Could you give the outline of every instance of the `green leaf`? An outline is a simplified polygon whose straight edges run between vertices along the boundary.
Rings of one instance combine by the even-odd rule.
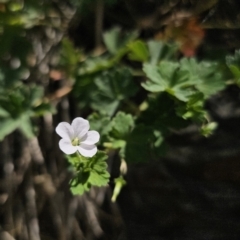
[[[159,67],[154,65],[146,64],[144,64],[143,69],[146,75],[149,79],[146,83],[142,83],[142,86],[147,90],[153,92],[161,92],[165,91],[169,84],[167,79],[166,78],[161,72],[161,71],[166,64],[162,63]],[[167,77],[170,79],[178,67],[178,64],[176,64],[170,63],[167,67],[168,72]]]
[[[97,75],[94,82],[96,87],[90,92],[90,96],[91,102],[90,104],[93,109],[99,112],[104,115],[105,114],[110,116],[114,114],[117,109],[119,105],[121,100],[125,99],[135,94],[138,89],[133,81],[131,73],[128,68],[122,68],[118,69],[113,69],[110,71]]]
[[[104,33],[103,36],[103,40],[108,50],[111,54],[115,54],[117,55],[119,50],[126,47],[126,45],[137,37],[138,33],[135,31],[134,31],[127,33],[123,33],[119,27],[115,27],[110,30]]]
[[[219,67],[217,63],[213,62],[205,62],[197,63],[195,59],[188,59],[184,58],[178,63],[163,61],[157,66],[149,64],[144,64],[143,71],[147,74],[148,80],[141,85],[147,90],[151,92],[162,92],[164,91],[174,96],[178,99],[184,102],[187,102],[192,94],[197,93],[197,91],[203,92],[205,99],[221,90],[226,86],[221,72]]]
[[[81,55],[80,54],[79,50],[74,47],[72,42],[67,38],[63,38],[63,39],[61,42],[60,56],[59,67],[62,69],[69,75],[75,74],[75,72],[77,69],[77,65],[80,60]]]
[[[126,141],[124,140],[114,140],[116,139],[112,140],[111,147],[113,149],[125,148],[126,144]]]
[[[34,137],[33,129],[31,121],[31,117],[37,116],[41,116],[50,110],[51,106],[49,103],[43,103],[43,88],[35,85],[28,85],[18,84],[18,86],[14,86],[6,89],[0,96],[0,122],[3,122],[4,129],[0,129],[0,135],[2,139],[16,129],[21,130],[24,135],[28,138]],[[4,126],[5,122],[9,122],[7,127]]]
[[[19,11],[22,10],[22,9],[24,5],[22,2],[10,2],[8,5],[8,9],[13,12]]]
[[[80,161],[79,155],[77,154],[74,154],[70,155],[65,155],[65,156],[70,164],[75,167],[77,167],[79,165]]]
[[[119,44],[120,38],[121,29],[118,27],[116,27],[108,31],[103,34],[103,39],[106,46],[108,50],[111,54],[115,54],[119,48],[120,46],[120,42]]]
[[[87,181],[84,179],[88,179],[89,175],[88,173],[84,173],[84,174],[79,173],[78,177],[76,177],[70,181],[70,189],[73,195],[81,195],[90,190],[91,186],[91,184]],[[81,175],[83,176],[80,176]]]
[[[190,96],[188,103],[180,104],[176,107],[176,112],[178,116],[180,116],[185,119],[191,119],[195,121],[196,122],[200,123],[206,120],[207,117],[207,113],[205,109],[204,108],[204,95],[200,92],[197,93]]]
[[[27,138],[32,138],[34,135],[31,122],[30,119],[30,115],[26,113],[21,116],[19,120],[20,123],[19,128],[22,132]]]
[[[134,126],[134,121],[132,115],[123,113],[124,112],[118,112],[116,116],[113,119],[111,124],[112,126],[112,135],[114,138],[121,139],[125,139],[128,135]]]
[[[128,56],[130,60],[144,62],[148,61],[149,57],[149,54],[148,49],[146,45],[143,41],[138,40],[133,42],[129,44],[128,43],[128,47],[130,51],[130,52]]]
[[[153,65],[157,64],[159,60],[161,53],[163,49],[164,45],[163,43],[159,41],[154,41],[152,40],[147,42],[148,47],[150,56],[150,63]]]
[[[235,79],[236,84],[239,85],[240,85],[240,50],[236,50],[234,55],[232,57],[231,55],[226,57],[226,62],[228,67],[233,75]]]
[[[94,186],[99,186],[97,187],[106,186],[108,184],[109,180],[108,177],[110,176],[106,177],[104,174],[93,171],[92,170],[90,175],[89,182],[90,183]]]
[[[233,56],[231,55],[227,56],[226,58],[226,62],[228,66],[231,66],[232,65],[240,67],[240,50],[235,50],[235,52]]]
[[[192,93],[192,92],[187,73],[179,68],[179,64],[177,63],[172,62],[162,61],[159,66],[156,66],[148,64],[144,64],[143,70],[146,74],[148,78],[147,82],[141,84],[147,90],[151,92],[167,92],[182,101],[187,101],[187,100]]]
[[[107,58],[103,56],[99,57],[94,57],[90,56],[81,64],[81,68],[78,70],[78,74],[82,79],[83,75],[85,78],[87,75],[94,74],[101,72],[105,70],[107,70],[113,67],[113,65],[111,61]]]
[[[86,185],[77,184],[75,185],[70,186],[70,191],[71,191],[73,195],[83,195],[85,191],[86,192],[90,190],[90,186]],[[72,183],[75,184],[75,182]]]
[[[100,135],[101,137],[108,134],[111,131],[112,127],[110,123],[111,121],[109,116],[105,116],[97,113],[92,113],[94,114],[89,115],[88,119],[91,127],[91,129],[93,129],[100,133]]]
[[[107,170],[107,166],[106,161],[108,157],[105,152],[99,151],[98,152],[94,157],[89,160],[89,164],[87,165],[91,168],[90,173],[89,181],[92,185],[101,186],[106,186],[109,181],[110,174],[109,174]],[[96,183],[96,179],[98,180]]]
[[[87,191],[89,191],[91,186],[99,186],[97,187],[105,186],[107,185],[109,181],[110,175],[107,170],[107,165],[106,161],[108,157],[105,152],[99,151],[98,151],[96,155],[91,158],[87,158],[79,155],[78,154],[74,154],[70,156],[67,156],[69,162],[75,170],[75,175],[73,179],[71,180],[70,184],[70,188],[73,194],[80,194],[80,195]]]
[[[3,118],[10,117],[9,111],[8,113],[5,109],[4,109],[0,107],[0,118]]]
[[[62,42],[61,57],[61,63],[63,64],[65,63],[69,65],[74,65],[78,63],[80,55],[79,54],[74,47],[71,41],[67,38],[63,38]]]
[[[207,98],[225,88],[226,86],[225,81],[224,83],[223,77],[222,70],[218,63],[216,62],[203,61],[198,63],[194,58],[189,59],[185,58],[184,58],[180,61],[181,67],[181,69],[188,72],[189,76],[189,84],[191,84],[198,90],[203,93],[205,98]]]
[[[36,107],[40,105],[42,101],[44,95],[44,91],[43,87],[32,85],[34,86],[31,86],[28,92],[30,105],[33,107]]]
[[[14,119],[9,118],[5,118],[1,120],[0,121],[0,141],[2,141],[5,137],[6,136],[15,130],[19,127],[19,121]]]
[[[229,65],[229,68],[232,73],[236,79],[240,79],[240,70],[237,66],[233,65]]]

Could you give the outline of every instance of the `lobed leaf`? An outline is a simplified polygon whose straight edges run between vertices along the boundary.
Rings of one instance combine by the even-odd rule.
[[[130,51],[128,55],[129,59],[135,61],[145,62],[148,61],[149,57],[149,52],[147,46],[143,41],[137,40],[133,42],[132,41],[129,45],[128,43],[128,47]]]
[[[75,170],[75,175],[71,182],[70,183],[71,187],[70,188],[73,194],[83,194],[85,191],[89,191],[91,186],[99,186],[97,187],[105,186],[107,185],[109,181],[110,175],[107,170],[107,165],[106,161],[108,157],[105,152],[99,151],[98,151],[96,155],[91,158],[86,158],[82,156],[75,154],[71,156],[68,156],[68,160],[74,168]]]

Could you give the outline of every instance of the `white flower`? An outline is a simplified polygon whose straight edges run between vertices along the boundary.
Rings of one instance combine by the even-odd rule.
[[[100,136],[98,132],[96,131],[89,131],[89,124],[88,120],[86,120],[80,117],[73,119],[71,126],[68,122],[63,122],[59,123],[56,129],[57,134],[62,138],[59,142],[59,146],[62,151],[66,154],[72,154],[76,152],[77,150],[82,155],[86,157],[90,157],[94,156],[97,152],[97,148],[95,145],[99,140]]]

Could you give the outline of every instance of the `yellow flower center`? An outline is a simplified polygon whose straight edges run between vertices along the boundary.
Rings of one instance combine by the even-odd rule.
[[[81,145],[80,144],[80,140],[78,138],[74,138],[72,141],[72,145],[75,146]]]

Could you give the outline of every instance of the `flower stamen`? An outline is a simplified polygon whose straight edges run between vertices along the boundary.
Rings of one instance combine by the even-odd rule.
[[[72,145],[75,146],[79,146],[80,145],[80,141],[77,137],[72,140]]]

